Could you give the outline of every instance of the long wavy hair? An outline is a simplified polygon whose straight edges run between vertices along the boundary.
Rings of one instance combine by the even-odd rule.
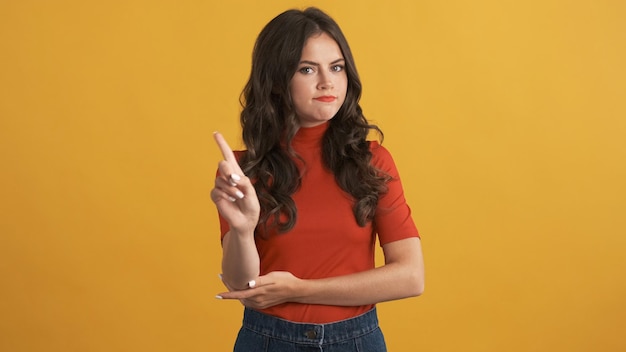
[[[332,18],[317,8],[308,8],[304,11],[289,10],[277,16],[266,25],[257,38],[253,53],[251,75],[242,93],[241,102],[243,109],[240,117],[244,140],[247,150],[239,161],[244,173],[252,179],[260,202],[261,212],[259,224],[275,226],[279,232],[287,232],[296,224],[297,208],[291,197],[301,184],[300,171],[294,161],[298,156],[291,147],[291,141],[300,127],[290,93],[290,82],[297,69],[305,43],[309,37],[325,33],[332,37],[338,44],[344,57],[348,83],[345,101],[337,113],[331,120],[323,138],[322,155],[325,166],[332,171],[339,186],[354,198],[353,213],[359,226],[364,226],[373,219],[379,196],[387,190],[386,183],[389,177],[370,164],[372,156],[366,139],[370,131],[376,131],[382,141],[383,133],[377,126],[368,123],[359,104],[362,88],[349,45],[338,25]]]

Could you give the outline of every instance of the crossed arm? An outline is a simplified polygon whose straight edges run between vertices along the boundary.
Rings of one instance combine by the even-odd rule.
[[[420,295],[423,291],[424,286],[423,263],[421,253],[421,244],[419,238],[408,238],[384,245],[385,265],[377,268],[353,274],[321,279],[312,279],[306,280],[298,278],[288,272],[272,272],[260,277],[251,276],[255,282],[253,287],[247,286],[237,290],[230,285],[226,273],[223,277],[224,283],[232,291],[221,293],[217,296],[224,299],[240,299],[244,305],[254,308],[261,309],[287,302],[296,302],[300,303],[349,306],[365,305]],[[223,266],[223,272],[235,269],[228,266],[226,257]],[[242,268],[240,259],[235,267]],[[251,264],[250,272],[254,271]]]
[[[383,244],[385,266],[353,274],[321,279],[301,279],[288,272],[272,272],[259,277],[259,258],[254,241],[254,229],[258,221],[259,206],[253,186],[240,169],[230,148],[221,135],[216,133],[215,138],[225,159],[218,164],[219,173],[211,196],[221,215],[229,222],[230,230],[223,238],[222,280],[229,290],[216,296],[223,299],[239,299],[244,305],[254,308],[261,309],[287,302],[349,306],[365,305],[420,295],[424,287],[424,271],[420,238],[414,237]]]

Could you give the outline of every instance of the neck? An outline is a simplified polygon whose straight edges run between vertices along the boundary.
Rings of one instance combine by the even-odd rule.
[[[329,126],[329,122],[324,122],[324,123],[311,127],[301,127],[297,132],[292,141],[292,143],[295,147],[297,145],[304,146],[321,145],[321,141],[323,137]]]

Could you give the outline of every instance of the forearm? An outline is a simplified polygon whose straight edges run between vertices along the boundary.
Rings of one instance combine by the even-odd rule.
[[[419,295],[423,292],[424,282],[424,270],[421,249],[421,241],[417,238],[410,238],[389,243],[383,246],[386,264],[381,267],[347,275],[318,279],[301,279],[286,271],[274,271],[260,277],[256,278],[256,286],[250,289],[220,293],[219,298],[241,300],[245,305],[253,308],[262,309],[286,302],[347,306],[355,306],[372,304]],[[245,285],[249,279],[245,276],[241,282]],[[251,263],[248,257],[246,261],[247,265]],[[234,262],[235,268],[239,268],[237,262]]]
[[[384,266],[363,272],[342,276],[313,280],[301,280],[294,291],[297,296],[294,300],[300,303],[351,306],[364,305],[405,298],[420,295],[423,291],[423,271],[420,266],[416,267],[398,263],[391,263]]]
[[[295,301],[302,303],[351,306],[373,304],[380,302],[421,295],[424,288],[424,269],[420,238],[409,238],[389,243],[383,246],[386,264],[381,267],[357,273],[335,277],[313,280],[299,280],[295,286]]]
[[[229,231],[224,237],[223,242],[222,277],[225,284],[232,290],[240,290],[248,288],[248,282],[258,277],[260,269],[260,264],[259,257],[255,243],[253,234],[239,234]]]

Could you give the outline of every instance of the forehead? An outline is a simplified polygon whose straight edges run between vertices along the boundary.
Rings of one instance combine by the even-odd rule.
[[[317,57],[321,59],[324,58],[335,60],[339,58],[343,58],[342,52],[338,44],[331,36],[324,32],[314,35],[308,38],[305,43],[302,52],[302,59]]]

